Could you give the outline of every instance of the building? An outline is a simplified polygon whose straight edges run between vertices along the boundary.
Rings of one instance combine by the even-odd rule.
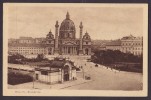
[[[135,37],[131,35],[127,36],[126,36],[119,40],[115,40],[110,42],[106,44],[106,49],[115,50],[120,50],[122,52],[127,53],[131,53],[135,55],[142,55],[143,53],[143,37]]]
[[[68,12],[67,11],[66,17],[62,22],[59,28],[59,24],[57,20],[56,22],[55,27],[55,38],[51,31],[47,34],[46,38],[39,38],[25,37],[21,37],[18,39],[9,39],[8,42],[8,53],[18,53],[23,55],[40,54],[52,55],[56,54],[65,55],[91,55],[91,38],[89,34],[86,32],[83,36],[83,26],[82,21],[79,26],[80,30],[79,35],[80,33],[80,37],[78,38],[76,38],[76,30],[74,22],[70,19],[70,16]]]
[[[76,80],[76,67],[75,67],[73,62],[70,61],[63,58],[58,58],[54,60],[50,63],[47,63],[41,66],[42,65],[26,65],[12,64],[8,64],[8,71],[11,72],[19,73],[27,75],[29,75],[34,78],[35,81],[37,81],[50,84],[58,83],[62,83],[66,81]],[[31,67],[32,66],[34,67]]]
[[[131,35],[129,36],[123,37],[121,40],[121,51],[125,53],[129,53],[128,52],[133,54],[136,55],[142,55],[143,53],[143,37],[135,37]]]
[[[106,49],[116,50],[120,50],[121,52],[121,40],[114,40],[106,44]]]
[[[36,69],[35,73],[35,77],[37,81],[48,83],[54,84],[52,83],[59,83],[57,82],[61,83],[67,81],[75,80],[76,78],[76,69],[73,63],[73,62],[67,60],[60,58],[62,59],[58,58],[60,59],[54,60],[51,64],[47,64],[42,67],[41,67],[37,69]]]

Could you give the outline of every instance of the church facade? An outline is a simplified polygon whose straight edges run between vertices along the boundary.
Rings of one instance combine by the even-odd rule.
[[[56,54],[63,55],[91,55],[91,39],[90,35],[86,32],[83,36],[83,26],[82,21],[79,25],[79,29],[80,29],[79,33],[80,37],[78,38],[76,38],[76,28],[74,23],[70,18],[70,16],[68,12],[67,11],[66,17],[59,26],[58,20],[57,22],[56,20],[55,29],[55,36],[53,35],[51,31],[47,34],[46,38],[38,38],[24,37],[17,39],[9,39],[8,44],[9,49],[8,52],[11,53],[17,53],[25,55],[30,54],[45,54],[52,55]]]

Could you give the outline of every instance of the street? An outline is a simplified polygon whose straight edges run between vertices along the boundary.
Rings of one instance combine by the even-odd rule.
[[[84,84],[74,86],[64,89],[72,89],[89,90],[141,90],[142,88],[142,81],[143,75],[140,73],[127,72],[114,70],[108,69],[104,66],[100,65],[97,67],[95,67],[95,64],[91,62],[87,62],[86,60],[81,58],[75,59],[70,57],[75,63],[75,65],[83,66],[84,70],[84,75],[86,75],[90,76],[92,81],[88,82]],[[80,72],[76,74],[79,77],[83,77],[83,73],[81,72],[80,74]]]

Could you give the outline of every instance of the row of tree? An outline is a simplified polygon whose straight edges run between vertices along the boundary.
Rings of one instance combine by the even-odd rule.
[[[142,55],[138,56],[134,55],[130,53],[124,53],[118,50],[113,50],[115,51],[111,50],[97,50],[99,51],[95,51],[94,53],[95,54],[91,56],[91,60],[95,63],[102,64],[111,64],[119,62],[126,62],[137,63],[141,63],[142,64],[143,63],[143,59]]]
[[[30,76],[25,74],[26,75],[19,73],[9,72],[8,75],[8,84],[14,85],[24,83],[33,81],[33,77]]]
[[[46,56],[43,54],[38,54],[36,58],[27,58],[22,55],[18,54],[12,54],[14,55],[9,55],[8,58],[8,63],[19,64],[24,64],[26,62],[38,62],[46,60],[48,61],[48,59],[44,57]]]

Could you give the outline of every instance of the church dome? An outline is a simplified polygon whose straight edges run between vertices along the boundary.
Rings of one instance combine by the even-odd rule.
[[[65,18],[61,24],[59,32],[59,38],[65,39],[66,38],[75,38],[75,32],[76,32],[74,23],[70,18],[70,16],[68,12],[67,11],[66,20]]]
[[[90,35],[86,32],[84,36],[83,35],[83,40],[89,40],[90,41],[91,40]]]
[[[46,39],[54,39],[54,35],[52,33],[50,29],[50,32],[46,35]]]

